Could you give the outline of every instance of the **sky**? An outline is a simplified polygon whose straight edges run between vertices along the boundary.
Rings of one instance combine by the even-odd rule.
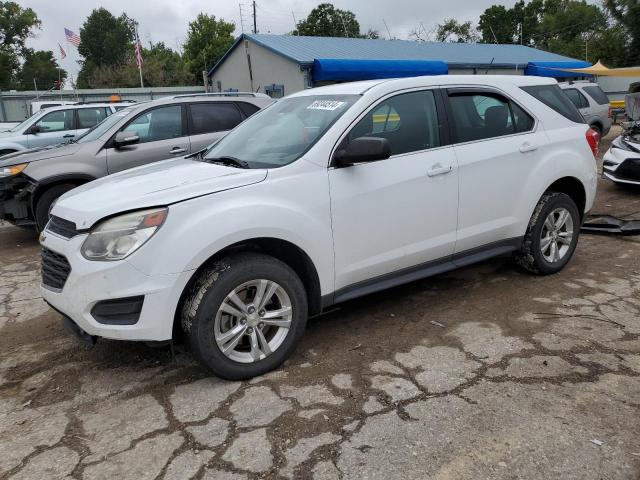
[[[64,32],[65,27],[79,34],[80,27],[93,9],[102,6],[117,16],[123,12],[138,21],[140,38],[144,44],[162,42],[174,49],[181,51],[189,23],[201,12],[235,23],[237,36],[243,31],[250,34],[252,22],[251,0],[195,0],[104,0],[100,3],[89,0],[17,0],[20,5],[34,10],[42,22],[42,26],[28,42],[29,46],[36,49],[52,50],[59,59],[58,42],[64,49],[68,56],[59,62],[74,78],[77,74],[79,56],[74,46],[65,41]],[[479,16],[486,8],[498,2],[511,7],[516,0],[337,0],[332,2],[336,7],[353,11],[364,33],[370,28],[378,31],[383,38],[394,37],[406,40],[412,31],[420,29],[422,24],[426,32],[432,32],[437,24],[448,18],[455,18],[459,21],[470,20],[476,24]],[[256,12],[258,33],[284,34],[294,29],[294,16],[297,21],[305,18],[315,6],[325,0],[256,0]]]

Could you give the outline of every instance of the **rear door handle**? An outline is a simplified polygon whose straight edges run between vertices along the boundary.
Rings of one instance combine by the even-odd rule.
[[[433,177],[439,175],[447,174],[451,172],[453,167],[449,165],[450,166],[442,166],[442,164],[438,163],[434,165],[426,172],[429,177]]]
[[[186,148],[176,147],[175,147],[171,149],[169,153],[174,154],[174,155],[179,154],[186,153]]]
[[[520,146],[519,150],[521,153],[525,153],[530,152],[537,150],[537,145],[529,143],[530,142],[525,142]]]

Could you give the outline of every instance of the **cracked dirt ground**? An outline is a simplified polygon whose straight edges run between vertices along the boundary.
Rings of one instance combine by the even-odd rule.
[[[33,479],[254,479],[258,478],[343,479],[640,479],[640,239],[582,235],[575,258],[564,272],[552,277],[535,277],[519,272],[508,260],[498,259],[348,303],[339,310],[311,321],[304,340],[291,360],[280,370],[248,382],[226,382],[209,376],[180,348],[174,360],[166,349],[153,349],[140,344],[100,341],[93,349],[80,345],[63,330],[58,316],[39,299],[38,246],[31,233],[7,227],[0,229],[0,478]],[[600,213],[640,213],[640,193],[602,183],[596,210]]]

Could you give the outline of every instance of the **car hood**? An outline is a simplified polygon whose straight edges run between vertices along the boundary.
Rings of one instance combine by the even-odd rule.
[[[0,157],[0,167],[8,166],[23,163],[28,163],[48,159],[71,155],[76,153],[81,148],[80,144],[67,143],[23,150]]]
[[[188,199],[261,182],[267,177],[267,170],[241,169],[181,158],[167,160],[110,175],[76,188],[62,196],[53,207],[52,214],[74,222],[77,229],[87,229],[103,218],[122,212],[152,207],[168,205]]]

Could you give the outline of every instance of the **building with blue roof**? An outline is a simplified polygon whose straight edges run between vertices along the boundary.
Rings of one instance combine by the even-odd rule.
[[[390,78],[404,76],[449,74],[531,74],[563,78],[572,75],[554,68],[581,68],[592,64],[585,62],[521,45],[424,42],[394,40],[259,34],[242,34],[222,58],[207,74],[215,91],[246,91],[263,92],[275,97],[283,96],[303,89],[337,82],[379,78]]]

